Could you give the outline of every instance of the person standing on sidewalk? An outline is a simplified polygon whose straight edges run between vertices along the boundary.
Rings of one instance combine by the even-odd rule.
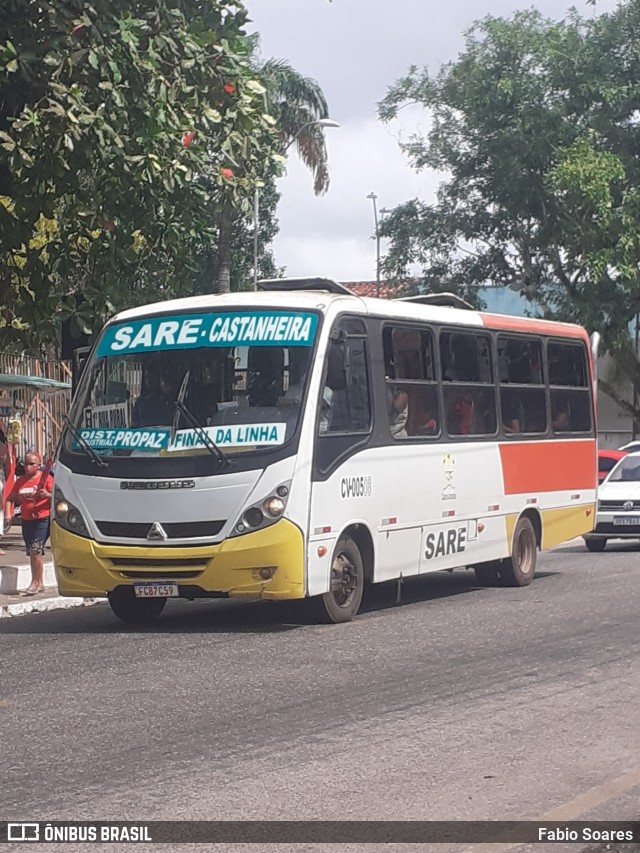
[[[9,453],[9,449],[4,431],[0,428],[0,538],[4,533],[4,515],[3,511],[4,501],[4,492],[5,484],[11,472],[11,461]],[[6,552],[0,548],[0,556],[5,556]]]
[[[17,479],[8,500],[20,502],[22,518],[22,532],[27,554],[30,560],[32,578],[30,585],[24,594],[29,596],[44,591],[43,574],[43,561],[46,543],[50,533],[51,498],[53,491],[53,478],[47,469],[41,471],[42,461],[38,453],[28,452],[25,458],[26,473]]]

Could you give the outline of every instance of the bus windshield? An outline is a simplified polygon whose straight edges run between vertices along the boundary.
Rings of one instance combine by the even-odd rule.
[[[102,457],[151,456],[171,458],[208,453],[212,443],[227,456],[276,447],[287,442],[296,431],[307,381],[318,318],[314,313],[257,311],[175,315],[149,318],[108,326],[96,347],[95,357],[82,384],[74,411],[75,436],[71,430],[66,434],[65,449],[79,454],[86,445]]]

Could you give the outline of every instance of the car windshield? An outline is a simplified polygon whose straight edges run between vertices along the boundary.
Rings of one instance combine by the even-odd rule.
[[[318,317],[314,314],[290,312],[240,312],[152,318],[108,327],[98,344],[95,357],[74,409],[74,424],[83,439],[99,456],[154,456],[171,458],[208,453],[200,426],[206,431],[206,436],[228,456],[282,445],[295,433],[307,380]],[[66,436],[66,448],[75,453],[82,451],[70,430]]]
[[[640,482],[640,453],[636,456],[628,456],[622,459],[615,469],[611,473],[608,480],[609,482],[626,481]]]

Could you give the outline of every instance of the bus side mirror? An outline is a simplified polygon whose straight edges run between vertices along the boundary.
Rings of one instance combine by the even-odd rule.
[[[598,361],[601,339],[601,335],[597,332],[593,332],[590,337],[590,347],[594,385],[597,389],[598,377]]]
[[[332,342],[330,348],[328,355],[328,361],[326,381],[326,385],[334,391],[344,391],[350,387],[352,378],[351,355],[351,347],[346,337]]]
[[[72,365],[72,396],[75,395],[76,390],[85,368],[91,351],[91,347],[82,347],[74,350]]]

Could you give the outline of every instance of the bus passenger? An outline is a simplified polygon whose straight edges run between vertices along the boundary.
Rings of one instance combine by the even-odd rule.
[[[169,390],[165,380],[155,371],[146,371],[143,382],[143,390],[141,395],[134,405],[132,416],[132,426],[137,427],[144,427],[171,425],[175,412],[168,397]]]
[[[465,392],[456,403],[454,409],[457,421],[457,427],[454,434],[465,435],[471,434],[474,410],[473,397],[469,392]]]
[[[389,387],[388,392],[388,405],[389,423],[391,434],[394,438],[408,438],[407,427],[409,399],[408,394],[396,385],[395,388]]]
[[[503,389],[501,397],[502,417],[504,433],[509,434],[515,434],[522,432],[521,423],[520,408],[517,392],[510,389]]]
[[[552,409],[552,424],[554,432],[559,432],[568,431],[570,428],[570,423],[569,416],[566,404],[562,402],[558,402]]]

